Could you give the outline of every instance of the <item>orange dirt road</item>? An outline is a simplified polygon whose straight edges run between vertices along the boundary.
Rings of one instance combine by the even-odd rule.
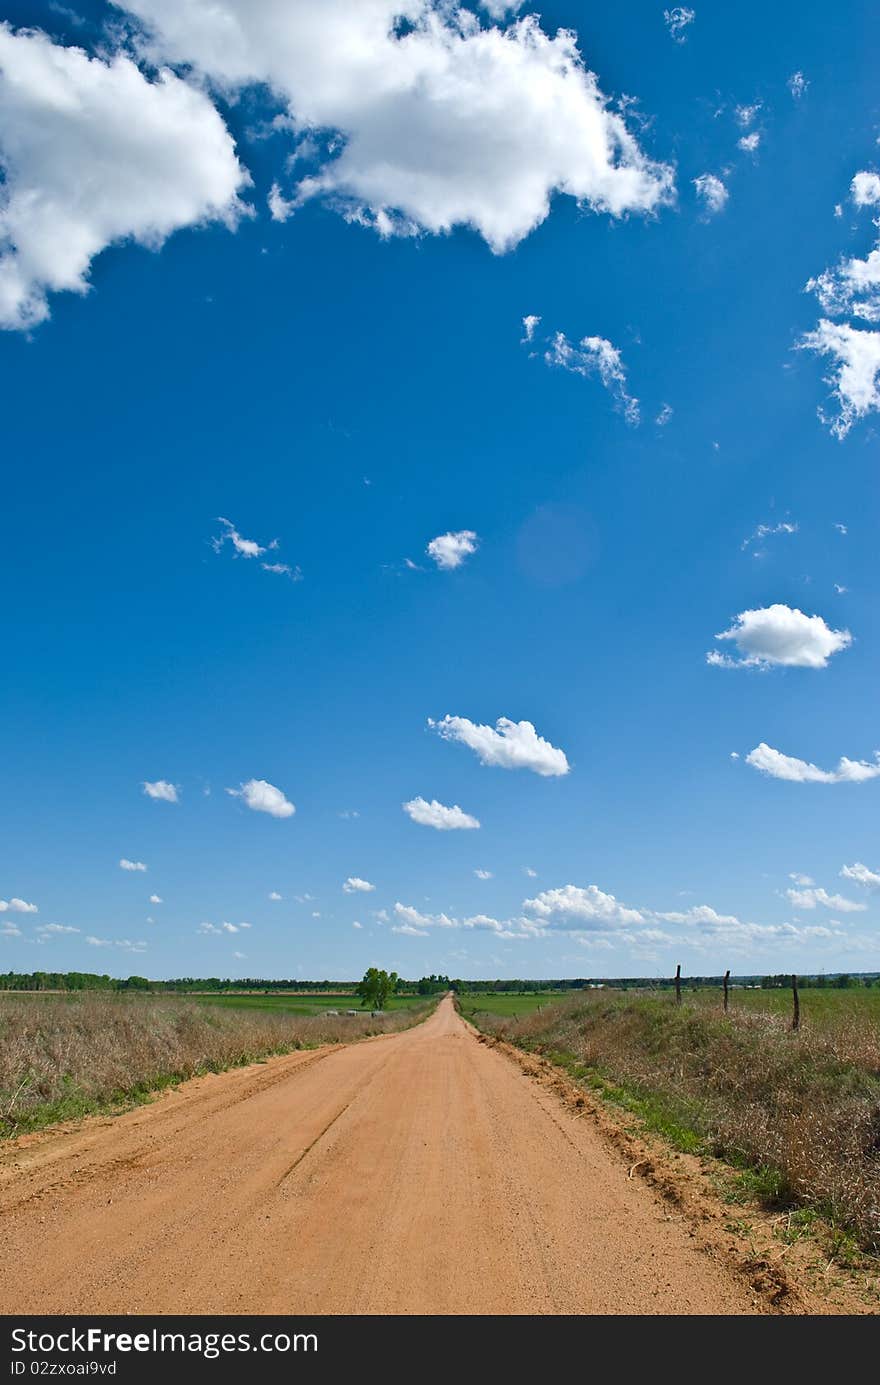
[[[286,1057],[192,1082],[120,1117],[22,1139],[0,1155],[0,1311],[9,1313],[748,1314],[761,1311],[749,1289],[698,1248],[686,1230],[605,1146],[587,1116],[577,1116],[498,1051],[481,1044],[445,998],[426,1023],[400,1034]]]

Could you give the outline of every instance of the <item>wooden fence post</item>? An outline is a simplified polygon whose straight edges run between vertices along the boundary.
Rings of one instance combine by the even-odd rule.
[[[728,1013],[729,1003],[729,984],[730,970],[728,969],[725,973],[723,981],[723,1008],[725,1013]]]
[[[678,963],[676,970],[675,980],[676,1002],[677,1006],[681,1004],[681,967]]]
[[[799,1031],[800,1021],[800,1010],[798,988],[797,976],[793,974],[791,980],[793,1000],[793,1012],[792,1031]]]

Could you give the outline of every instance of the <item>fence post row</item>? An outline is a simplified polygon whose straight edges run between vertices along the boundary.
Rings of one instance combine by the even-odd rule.
[[[729,984],[730,970],[728,969],[725,973],[723,981],[723,1008],[725,1013],[728,1013],[729,1003]]]
[[[793,1000],[793,1012],[792,1031],[799,1031],[800,1021],[800,1010],[797,975],[792,974],[791,981]]]
[[[676,1002],[679,1006],[681,1003],[681,967],[679,963],[676,969],[675,980]]]

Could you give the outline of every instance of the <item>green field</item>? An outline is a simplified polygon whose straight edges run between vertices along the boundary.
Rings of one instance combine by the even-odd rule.
[[[513,1017],[531,1014],[546,1005],[557,1003],[573,992],[552,991],[554,992],[496,993],[490,992],[461,994],[456,997],[462,1014],[467,1020],[473,1020],[474,1016],[483,1013],[506,1017]]]
[[[336,993],[284,994],[275,993],[259,994],[248,993],[228,994],[199,995],[188,997],[202,1004],[238,1009],[263,1010],[279,1013],[309,1016],[326,1014],[330,1010],[337,1010],[342,1017],[349,1008],[368,1015],[370,1010],[362,1011],[360,997],[350,993]],[[403,995],[390,998],[385,1010],[394,1011],[428,1003],[431,998],[417,995]]]

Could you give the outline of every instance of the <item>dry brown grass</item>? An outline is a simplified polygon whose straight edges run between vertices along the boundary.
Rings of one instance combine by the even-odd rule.
[[[481,1026],[516,1044],[566,1063],[584,1080],[597,1082],[683,1148],[705,1148],[752,1172],[753,1187],[776,1204],[812,1206],[875,1253],[880,1251],[880,1033],[865,1014],[824,1016],[821,1023],[794,1034],[783,1014],[741,1008],[725,1017],[715,996],[694,995],[678,1008],[669,994],[602,993],[579,996],[518,1019],[496,1020],[481,1014]]]
[[[91,994],[72,996],[37,996],[0,994],[0,1136],[9,1136],[89,1112],[142,1099],[151,1091],[205,1071],[216,1071],[294,1049],[357,1039],[403,1029],[423,1018],[432,1004],[393,1011],[381,1017],[309,1016],[201,1005],[182,999]]]

